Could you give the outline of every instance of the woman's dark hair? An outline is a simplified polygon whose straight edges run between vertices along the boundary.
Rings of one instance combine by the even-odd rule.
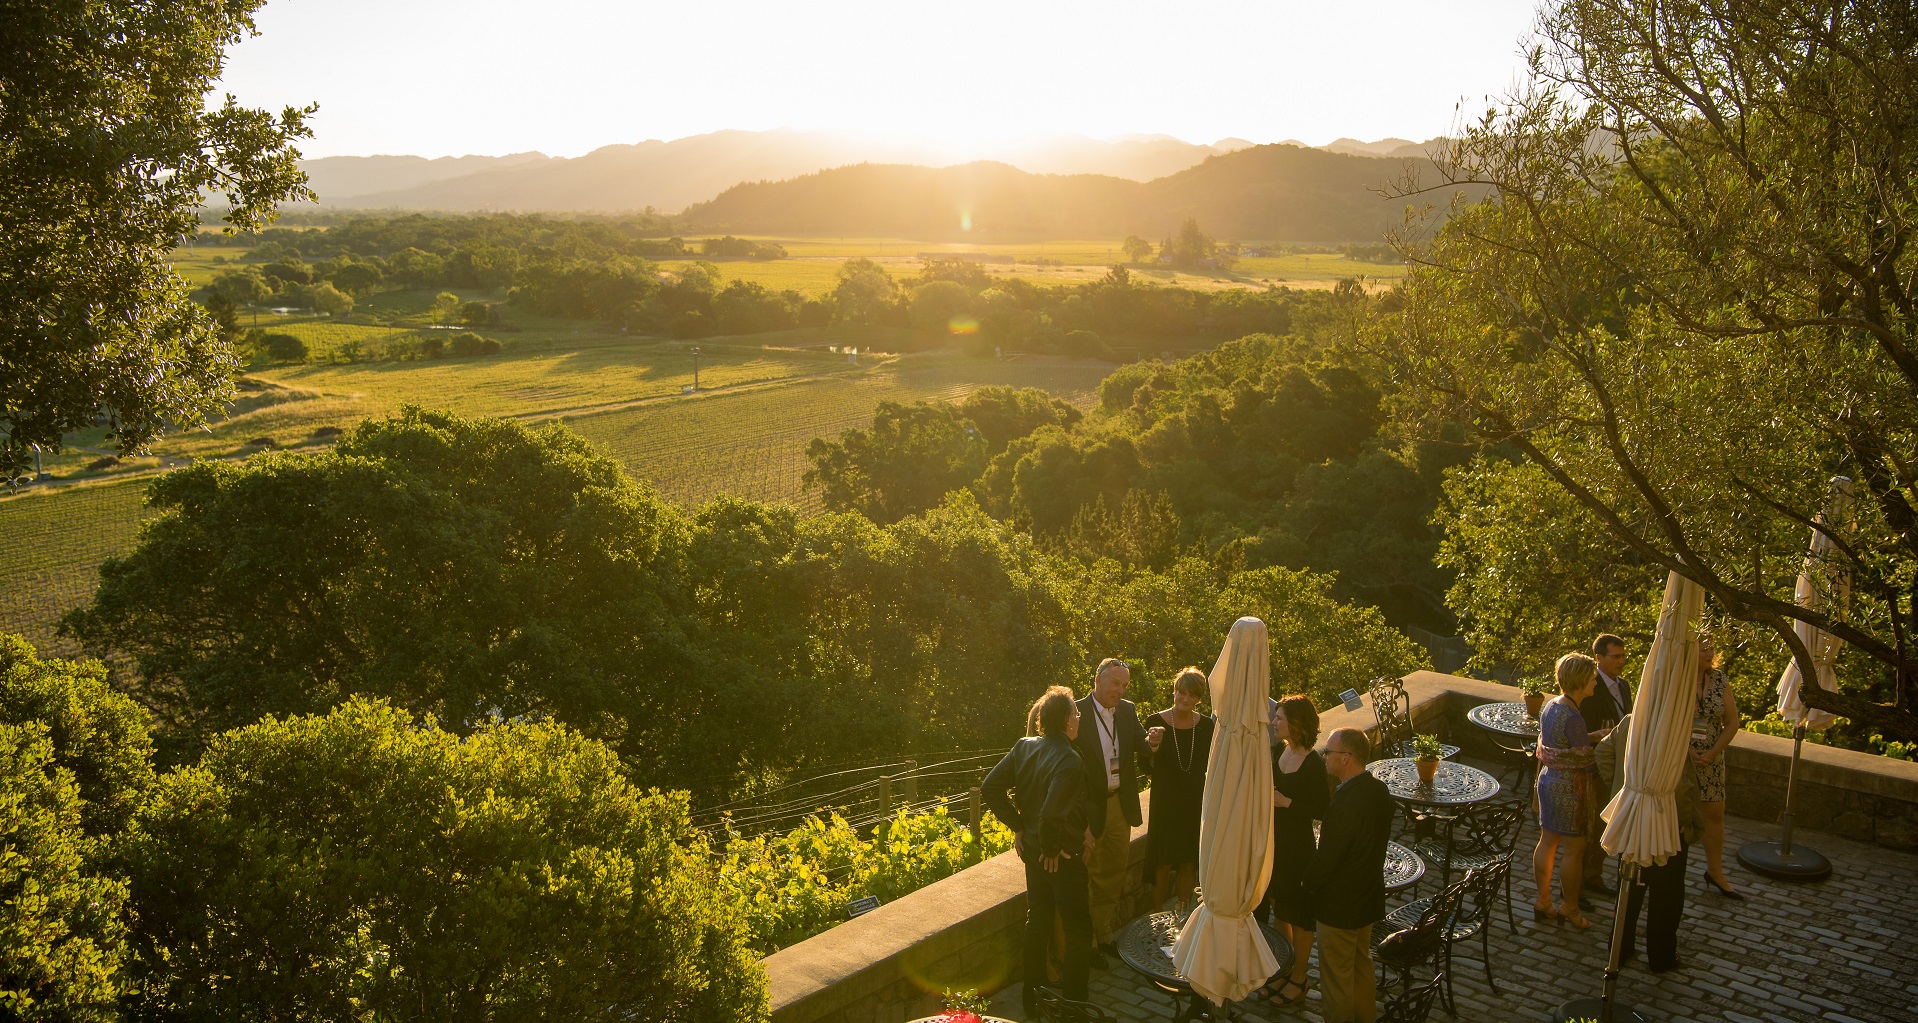
[[[1206,674],[1195,667],[1187,667],[1181,671],[1174,681],[1174,690],[1202,700],[1207,697],[1209,686]]]
[[[1065,686],[1051,686],[1036,702],[1040,734],[1045,736],[1064,735],[1067,723],[1072,715],[1074,697],[1071,689]]]
[[[1309,749],[1315,745],[1319,730],[1319,716],[1310,698],[1303,694],[1290,694],[1280,699],[1279,708],[1285,715],[1289,730],[1293,733],[1291,737],[1302,748]]]

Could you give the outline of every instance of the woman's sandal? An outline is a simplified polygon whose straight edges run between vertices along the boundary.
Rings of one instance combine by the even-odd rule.
[[[1270,984],[1267,988],[1266,1001],[1274,1005],[1282,1006],[1295,1004],[1304,1000],[1308,992],[1308,982],[1294,979],[1288,977],[1275,992],[1270,992]],[[1297,988],[1298,994],[1287,997],[1284,992],[1293,988]]]
[[[1580,930],[1587,930],[1592,926],[1592,922],[1586,918],[1574,907],[1570,912],[1560,909],[1560,915],[1563,921]]]

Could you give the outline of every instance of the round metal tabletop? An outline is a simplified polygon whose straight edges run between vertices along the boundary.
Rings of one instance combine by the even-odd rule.
[[[1178,938],[1183,921],[1170,912],[1161,911],[1135,918],[1123,928],[1116,942],[1120,958],[1130,967],[1158,985],[1177,991],[1189,991],[1189,983],[1175,971],[1169,950]],[[1260,927],[1282,973],[1290,970],[1294,954],[1289,942],[1268,924],[1261,922]]]
[[[1471,723],[1486,730],[1505,736],[1522,739],[1536,739],[1540,731],[1539,719],[1527,714],[1525,705],[1521,702],[1495,702],[1472,707],[1466,715]]]
[[[1479,802],[1496,796],[1500,790],[1500,783],[1488,773],[1472,767],[1450,761],[1440,761],[1433,782],[1426,784],[1419,782],[1416,761],[1409,758],[1393,758],[1372,762],[1367,769],[1383,782],[1394,797],[1403,801],[1425,805],[1463,805]]]

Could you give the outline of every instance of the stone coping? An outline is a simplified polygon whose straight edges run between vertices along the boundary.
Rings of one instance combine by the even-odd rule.
[[[914,1002],[901,1000],[898,993],[942,972],[936,966],[970,954],[984,943],[1014,941],[1024,917],[1024,872],[1015,854],[1007,852],[765,958],[774,1020],[780,1023],[844,1020],[901,1021],[923,1013],[906,1011]],[[1918,822],[1918,764],[1806,743],[1801,756],[1796,802],[1801,827],[1817,828],[1831,818],[1806,811],[1823,796],[1838,797],[1863,807],[1858,812],[1869,818]],[[1465,712],[1478,704],[1522,699],[1514,686],[1421,670],[1404,677],[1416,727],[1464,744],[1477,741],[1479,730],[1464,719]],[[1762,792],[1781,793],[1791,757],[1792,740],[1740,731],[1728,753],[1735,812],[1759,820],[1775,820],[1776,806],[1763,815]],[[1368,698],[1357,712],[1338,705],[1321,713],[1321,738],[1334,728],[1355,727],[1375,736],[1377,723]],[[1918,826],[1880,824],[1857,837],[1891,848],[1916,848]],[[1145,827],[1132,829],[1133,868],[1143,863]]]

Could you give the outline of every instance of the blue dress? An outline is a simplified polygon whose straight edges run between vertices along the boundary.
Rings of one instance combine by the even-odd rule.
[[[1541,712],[1538,755],[1542,765],[1535,788],[1540,827],[1564,837],[1583,837],[1596,799],[1596,779],[1593,746],[1583,717],[1572,702],[1561,696],[1550,701]]]

